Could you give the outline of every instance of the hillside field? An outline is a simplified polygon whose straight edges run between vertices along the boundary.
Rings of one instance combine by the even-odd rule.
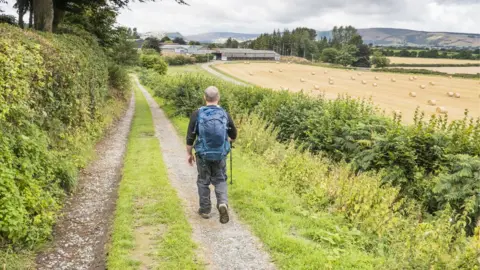
[[[415,80],[409,80],[415,75],[403,74],[363,72],[350,70],[334,69],[304,65],[280,63],[253,63],[249,64],[239,63],[232,64],[219,64],[214,67],[241,80],[260,86],[279,90],[286,87],[291,91],[298,91],[303,90],[310,93],[319,95],[324,93],[326,97],[331,99],[335,98],[340,94],[348,94],[354,97],[371,97],[374,103],[389,114],[396,110],[401,110],[404,122],[411,122],[417,106],[429,116],[436,113],[437,106],[443,106],[447,110],[450,119],[463,119],[465,109],[469,110],[471,116],[480,118],[480,82],[476,80],[460,79],[437,76],[417,75]],[[460,94],[461,98],[448,97],[446,93],[450,91]],[[435,106],[428,105],[430,99],[437,101]],[[417,93],[415,98],[408,96],[412,91]],[[320,90],[315,90],[315,85],[319,86]],[[331,77],[333,84],[328,83]],[[425,89],[421,89],[421,85],[425,86]],[[392,83],[392,79],[397,80]],[[365,85],[361,81],[366,81]],[[374,82],[378,86],[373,86]]]
[[[474,63],[480,64],[480,61],[476,60],[468,60],[454,59],[432,58],[421,58],[399,57],[388,57],[388,59],[390,59],[391,64],[476,64]]]

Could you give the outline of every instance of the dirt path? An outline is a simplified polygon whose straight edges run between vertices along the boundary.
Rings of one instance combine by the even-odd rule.
[[[231,210],[230,221],[226,226],[219,223],[219,218],[217,210],[212,208],[212,217],[206,221],[197,214],[198,206],[198,199],[196,183],[196,168],[187,165],[185,145],[181,141],[175,129],[152,97],[136,79],[136,83],[146,98],[151,110],[155,128],[156,137],[158,138],[162,148],[164,161],[168,169],[168,175],[173,187],[178,191],[178,195],[183,201],[186,208],[186,215],[193,228],[193,238],[199,245],[200,252],[199,256],[207,263],[207,269],[275,269],[268,255],[262,248],[260,241],[243,225],[238,220],[235,214]],[[212,205],[216,205],[215,197],[212,192]]]
[[[235,84],[246,86],[247,86],[245,83],[238,81],[221,73],[218,72],[210,67],[210,66],[214,64],[219,64],[216,62],[207,62],[209,63],[202,64],[201,67],[205,70],[213,75],[218,77],[222,79],[223,80],[234,83]]]
[[[134,113],[135,102],[133,94],[128,109],[113,129],[109,133],[96,147],[97,159],[81,172],[77,189],[74,195],[68,199],[63,210],[63,215],[55,227],[54,234],[54,240],[50,248],[37,256],[37,269],[73,269],[77,270],[86,269],[106,269],[105,262],[105,245],[109,238],[109,232],[116,200],[118,183],[121,178],[121,170],[132,118]]]

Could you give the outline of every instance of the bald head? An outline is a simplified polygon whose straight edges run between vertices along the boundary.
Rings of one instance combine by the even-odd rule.
[[[205,89],[205,95],[204,93],[205,101],[208,103],[218,103],[218,102],[220,99],[220,94],[218,88],[214,86],[210,86]]]

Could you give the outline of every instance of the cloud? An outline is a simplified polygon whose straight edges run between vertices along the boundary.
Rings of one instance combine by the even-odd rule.
[[[140,3],[137,1],[132,3],[129,8],[123,10],[118,18],[118,23],[125,26],[136,27],[142,32],[151,31],[177,31],[183,34],[191,34],[214,31],[254,33],[270,32],[274,29],[292,28],[302,26],[313,28],[319,30],[327,30],[336,25],[352,25],[357,28],[378,27],[405,28],[416,30],[479,33],[480,17],[477,13],[480,8],[480,0],[340,0],[190,0],[186,0],[191,6],[178,5],[174,0]],[[12,7],[4,8],[0,4],[0,8],[14,14]]]

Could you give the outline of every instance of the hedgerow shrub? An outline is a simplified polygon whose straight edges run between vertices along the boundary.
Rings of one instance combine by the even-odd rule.
[[[51,229],[66,191],[70,191],[74,187],[77,169],[85,164],[85,153],[102,131],[106,120],[105,109],[111,95],[123,97],[124,93],[109,92],[108,62],[102,50],[92,38],[88,39],[70,35],[55,35],[22,30],[18,28],[1,25],[0,30],[0,248],[8,245],[19,246],[32,246],[44,240],[51,235]]]
[[[194,64],[195,62],[195,58],[193,57],[182,55],[175,55],[171,56],[165,56],[163,57],[168,64],[169,65],[173,66],[180,65]]]
[[[443,72],[436,71],[425,69],[418,69],[398,68],[374,68],[376,69],[372,69],[372,71],[376,72],[380,72],[401,73],[418,74],[437,75],[450,76],[455,77],[471,79],[479,79],[480,77],[480,73],[475,74],[459,73],[451,74]]]
[[[214,56],[210,54],[196,54],[198,55],[193,55],[194,59],[195,57],[195,62],[198,63],[204,63],[210,61],[214,59]]]
[[[439,188],[435,177],[441,175],[444,180],[449,175],[455,179],[450,181],[460,181],[469,187],[468,191],[458,193],[457,201],[461,203],[468,201],[471,197],[480,198],[480,189],[475,183],[480,181],[480,175],[473,173],[461,180],[466,171],[459,174],[451,168],[455,161],[448,155],[467,154],[473,159],[469,163],[480,160],[480,120],[471,120],[466,116],[464,120],[448,121],[448,116],[426,120],[421,112],[415,114],[414,125],[403,126],[398,116],[393,119],[382,115],[370,100],[353,99],[347,96],[340,96],[334,100],[328,100],[321,96],[314,98],[303,94],[278,91],[252,86],[239,86],[213,78],[188,74],[173,76],[160,76],[145,71],[141,77],[143,82],[154,89],[156,94],[175,105],[178,113],[188,116],[203,103],[202,97],[203,91],[208,85],[216,85],[221,90],[221,105],[235,115],[255,113],[260,115],[278,130],[277,139],[283,142],[288,142],[295,139],[298,143],[316,153],[323,153],[336,162],[349,162],[353,174],[360,174],[366,172],[382,172],[382,183],[399,188],[398,198],[409,198],[418,201],[429,215],[451,207],[456,214],[465,215],[463,208],[444,203],[448,195]],[[480,216],[479,210],[469,212],[467,226],[473,228]]]
[[[167,63],[157,54],[153,54],[149,53],[149,54],[142,53],[140,57],[141,66],[142,66],[148,69],[151,69],[155,71],[159,74],[162,75],[166,74],[168,67]]]

